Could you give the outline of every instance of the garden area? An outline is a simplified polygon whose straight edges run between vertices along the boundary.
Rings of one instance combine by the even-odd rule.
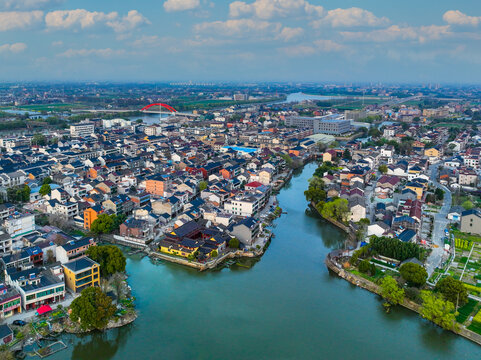
[[[475,296],[479,296],[481,293],[481,238],[477,236],[463,233],[457,230],[451,230],[454,237],[455,257],[448,270],[447,273],[454,278],[463,281],[469,293]]]

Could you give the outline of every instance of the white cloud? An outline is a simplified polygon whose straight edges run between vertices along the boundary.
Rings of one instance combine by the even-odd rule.
[[[278,34],[281,28],[280,23],[273,23],[265,21],[250,19],[230,19],[232,20],[222,21],[206,22],[195,25],[194,30],[199,33],[210,33],[218,35],[243,37],[248,36],[253,34],[264,35]]]
[[[107,21],[107,25],[113,28],[115,32],[121,32],[130,31],[136,28],[141,25],[146,24],[150,24],[149,20],[146,18],[136,10],[130,10],[128,14],[120,19],[113,21]]]
[[[280,48],[281,52],[288,56],[294,57],[301,56],[307,56],[316,54],[321,53],[325,53],[336,52],[344,50],[345,48],[344,46],[335,42],[331,40],[322,39],[318,39],[309,45],[302,45],[291,46]]]
[[[43,13],[42,11],[21,12],[13,11],[11,12],[0,12],[0,31],[4,31],[16,29],[25,29],[37,24],[42,21]]]
[[[200,6],[200,0],[166,0],[163,5],[165,10],[168,12],[180,11],[191,10],[196,8]]]
[[[278,37],[284,41],[289,41],[296,38],[300,37],[304,32],[304,30],[303,29],[299,27],[295,28],[288,27],[284,27],[281,31]]]
[[[328,11],[326,16],[318,20],[313,21],[311,24],[314,28],[318,28],[324,25],[329,25],[333,27],[350,27],[367,26],[371,27],[384,26],[389,23],[389,19],[385,17],[376,17],[372,12],[356,7],[351,7],[353,8],[343,9],[339,8]]]
[[[470,16],[465,14],[458,10],[451,10],[446,12],[443,16],[443,20],[449,24],[454,25],[465,25],[476,26],[481,23],[481,16]]]
[[[27,47],[28,46],[24,43],[14,43],[12,44],[6,44],[0,45],[0,53],[16,53],[23,52]]]
[[[60,4],[64,2],[64,0],[0,0],[0,9],[7,10],[27,10],[44,9],[52,7]]]
[[[63,41],[53,41],[51,44],[51,46],[57,47],[59,46],[63,46],[64,42],[63,44]]]
[[[58,10],[47,13],[45,20],[48,29],[66,29],[79,27],[83,29],[93,26],[100,22],[114,21],[119,15],[115,12],[106,13],[100,12],[91,12],[84,9],[77,9],[75,10]]]
[[[404,27],[401,27],[397,25],[393,25],[387,28],[364,32],[341,32],[342,37],[349,41],[376,42],[383,43],[381,42],[404,41],[415,41],[423,43],[429,40],[437,40],[452,35],[449,25],[445,26],[441,26],[433,25],[429,26],[413,27],[408,26]]]
[[[315,41],[314,40],[314,44],[319,51],[324,52],[333,52],[340,51],[344,49],[344,46],[335,42],[331,40],[320,39]]]
[[[118,12],[103,13],[105,12],[93,12],[83,9],[77,9],[73,10],[59,10],[50,12],[46,14],[45,19],[47,29],[84,29],[94,27],[95,25],[102,24],[111,28],[116,32],[123,32],[130,31],[141,25],[151,23],[143,15],[136,10],[129,11],[126,16],[120,18]]]
[[[103,49],[69,49],[62,53],[58,54],[58,56],[63,57],[69,58],[76,57],[86,57],[91,56],[108,58],[109,57],[117,56],[125,54],[125,50],[121,49],[120,50],[116,50],[109,48],[105,48]]]
[[[230,4],[230,11],[229,13],[231,17],[241,17],[245,15],[254,15],[258,18],[263,19],[270,19],[274,17],[283,17],[299,15],[307,15],[320,16],[323,14],[324,10],[322,6],[314,5],[305,0],[257,0],[249,4],[243,1],[235,1]]]

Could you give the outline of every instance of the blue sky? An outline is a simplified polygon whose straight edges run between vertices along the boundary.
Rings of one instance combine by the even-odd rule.
[[[415,0],[246,0],[242,1],[216,0],[0,0],[0,81],[32,80],[79,81],[105,80],[126,81],[268,81],[402,82],[481,83],[481,7],[478,0]]]

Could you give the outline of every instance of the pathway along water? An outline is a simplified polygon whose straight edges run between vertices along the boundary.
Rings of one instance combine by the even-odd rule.
[[[129,281],[137,298],[139,317],[135,323],[124,328],[82,337],[65,336],[64,340],[70,347],[50,358],[56,359],[197,359],[320,359],[420,359],[481,359],[481,347],[448,332],[442,331],[410,311],[399,308],[386,315],[378,298],[374,295],[330,274],[323,263],[325,256],[331,249],[341,246],[346,236],[331,225],[305,213],[306,205],[303,192],[317,165],[309,164],[278,196],[281,206],[288,213],[276,221],[275,238],[263,258],[250,269],[241,268],[202,273],[176,265],[166,264],[153,265],[148,258],[141,259],[133,257],[128,259],[127,270],[131,276]]]

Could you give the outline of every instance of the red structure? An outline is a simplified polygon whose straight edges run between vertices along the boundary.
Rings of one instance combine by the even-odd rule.
[[[148,105],[141,109],[141,111],[145,111],[154,106],[158,106],[166,108],[169,111],[173,113],[178,111],[174,109],[174,108],[169,105],[162,103],[154,103],[149,105]]]

